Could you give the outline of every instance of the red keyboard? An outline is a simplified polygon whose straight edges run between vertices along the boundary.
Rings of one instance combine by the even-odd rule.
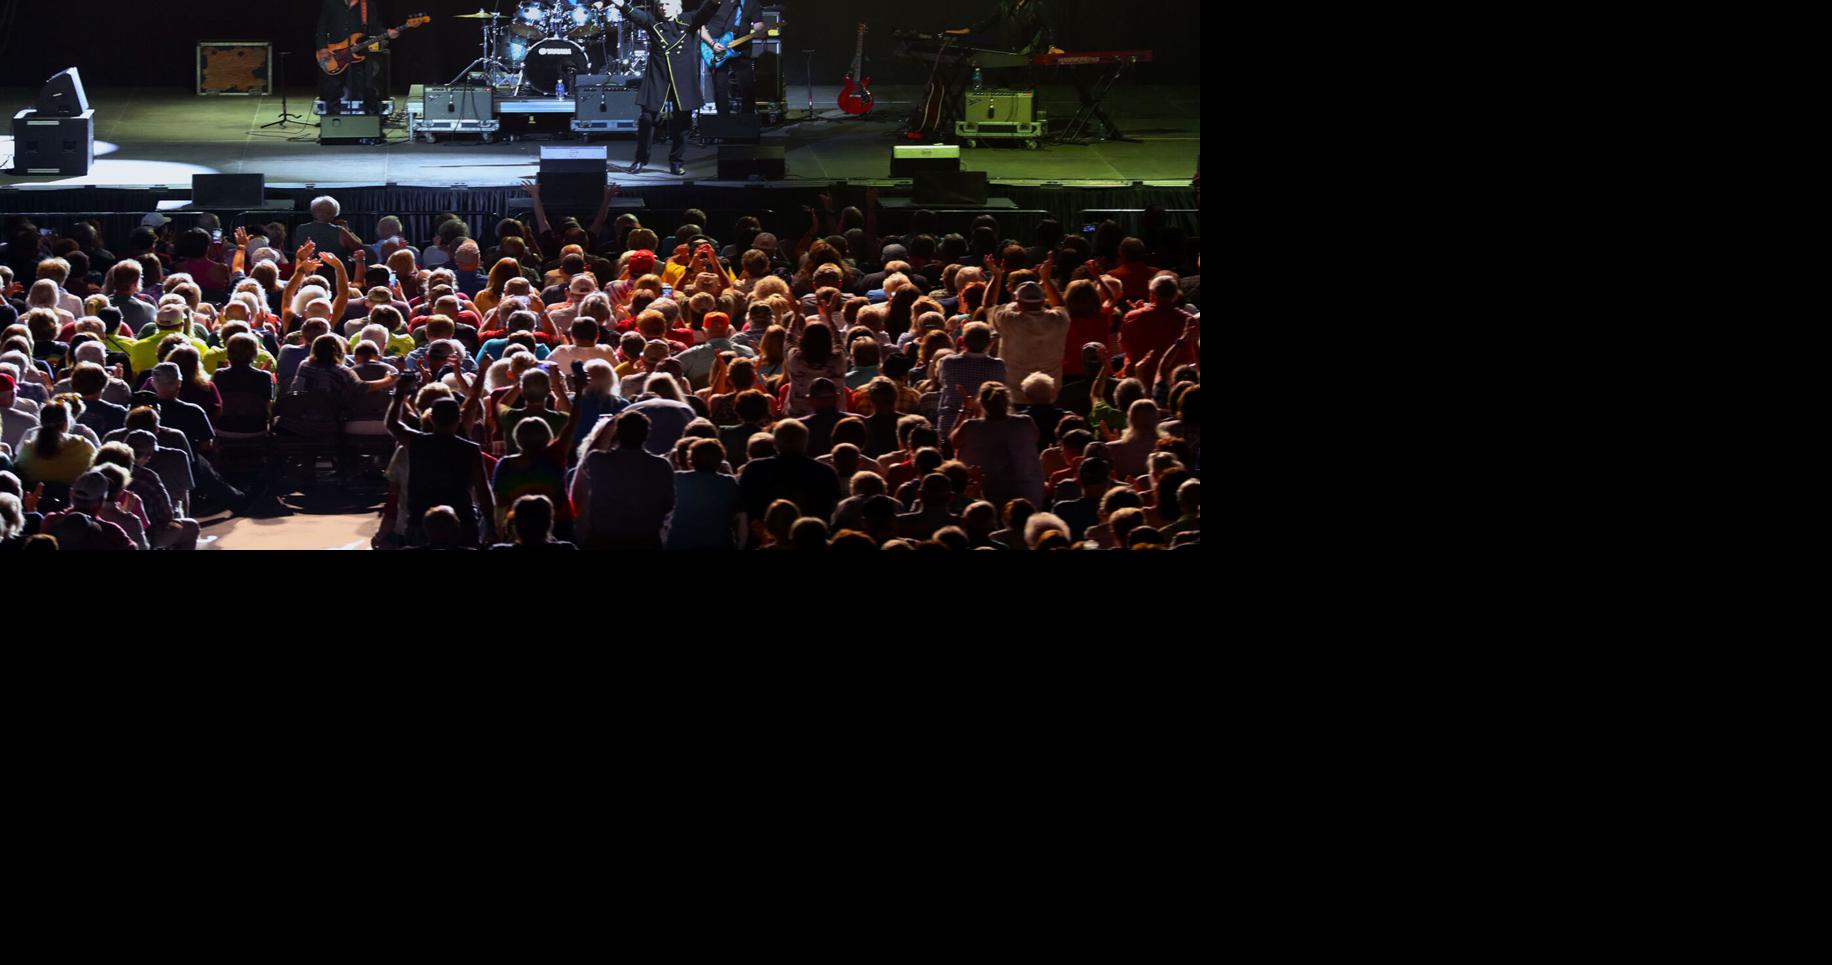
[[[1105,65],[1127,63],[1150,63],[1153,58],[1153,52],[1149,50],[1128,50],[1124,51],[1068,52],[1057,54],[1044,53],[1036,55],[1031,58],[1032,63],[1039,66],[1058,66]]]

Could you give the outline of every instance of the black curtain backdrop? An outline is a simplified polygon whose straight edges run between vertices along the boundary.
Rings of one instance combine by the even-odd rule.
[[[0,0],[0,7],[14,10],[10,29],[0,30],[0,87],[29,87],[70,66],[79,67],[87,87],[195,87],[195,44],[208,40],[272,41],[276,51],[290,50],[289,83],[296,88],[313,84],[316,70],[311,58],[319,0],[297,0],[268,7],[178,0],[161,4],[124,3],[119,0],[69,0],[50,8]],[[785,70],[791,106],[808,81],[803,50],[814,49],[814,83],[837,86],[852,60],[858,21],[868,22],[866,73],[878,84],[918,84],[927,77],[927,66],[893,56],[891,30],[896,27],[929,31],[968,25],[991,7],[991,0],[932,0],[919,4],[840,3],[835,0],[785,0],[779,4],[790,27],[785,49]],[[1061,46],[1071,50],[1152,49],[1156,62],[1136,69],[1131,82],[1143,84],[1191,84],[1199,82],[1200,14],[1195,0],[1173,0],[1138,8],[1091,0],[1044,0],[1055,10]],[[423,11],[435,21],[399,40],[392,77],[397,94],[413,83],[444,83],[478,55],[481,35],[477,22],[451,19],[457,14],[495,8],[512,11],[511,0],[370,0],[391,25]]]

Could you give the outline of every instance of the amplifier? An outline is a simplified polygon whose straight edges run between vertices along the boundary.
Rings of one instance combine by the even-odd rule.
[[[633,130],[638,112],[636,106],[639,91],[618,86],[592,84],[578,87],[575,94],[576,122],[583,123],[629,121]]]
[[[365,115],[351,114],[333,115],[326,114],[320,117],[319,140],[320,144],[337,143],[380,143],[383,138],[383,124],[386,118],[381,114]]]
[[[205,42],[196,44],[196,94],[201,95],[230,95],[273,94],[274,88],[271,68],[273,63],[272,44],[263,42]]]
[[[424,99],[423,122],[445,121],[480,122],[492,120],[493,92],[489,87],[459,86],[430,86],[425,88]]]
[[[21,176],[49,174],[76,176],[87,175],[94,161],[94,110],[87,110],[74,117],[52,116],[28,108],[19,112],[13,120],[14,174]]]
[[[959,145],[899,145],[893,147],[893,157],[890,168],[890,175],[897,178],[914,177],[919,173],[936,172],[955,172],[959,170],[961,149]]]
[[[1003,124],[1031,124],[1035,119],[1035,91],[997,90],[969,90],[966,95],[962,122],[983,124],[993,122]]]

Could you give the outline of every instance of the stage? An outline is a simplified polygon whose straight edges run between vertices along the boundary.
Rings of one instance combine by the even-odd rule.
[[[313,128],[261,129],[281,112],[280,96],[196,96],[182,89],[91,89],[89,99],[96,112],[97,161],[86,177],[16,177],[0,172],[0,188],[92,187],[188,188],[192,173],[264,173],[271,188],[365,186],[508,187],[536,174],[540,144],[583,143],[580,136],[490,144],[458,137],[435,144],[407,142],[405,93],[395,99],[400,124],[388,131],[388,144],[373,146],[319,146]],[[987,172],[990,182],[1016,184],[1130,185],[1139,182],[1186,186],[1195,170],[1198,150],[1199,87],[1117,88],[1106,107],[1132,141],[1042,145],[1036,150],[1005,146],[962,149],[962,170]],[[864,119],[850,118],[833,109],[838,87],[815,88],[816,120],[806,120],[806,88],[791,91],[790,124],[765,130],[763,143],[786,147],[789,184],[888,181],[891,147],[918,89],[884,87],[875,112]],[[716,177],[716,148],[689,143],[687,180],[710,181]],[[1040,90],[1038,101],[1051,118],[1066,120],[1077,106],[1072,88]],[[642,175],[613,174],[622,184],[679,184],[666,170],[666,143],[653,150],[657,163]],[[633,156],[634,135],[597,135],[594,142],[608,145],[611,159],[627,163]],[[0,89],[0,107],[8,118],[31,103],[35,89]],[[310,113],[312,92],[302,88],[289,98],[292,111]],[[0,160],[12,156],[10,128],[0,133]],[[15,200],[0,203],[0,210],[20,210]]]

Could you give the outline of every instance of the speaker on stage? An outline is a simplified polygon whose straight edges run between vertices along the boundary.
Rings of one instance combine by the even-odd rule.
[[[538,179],[544,207],[551,211],[565,210],[582,211],[595,210],[602,202],[607,183],[608,149],[602,146],[542,146]]]
[[[780,146],[748,145],[720,146],[718,153],[717,177],[721,180],[748,180],[752,179],[777,180],[786,177],[786,149]]]
[[[719,141],[728,144],[756,144],[762,139],[762,117],[756,114],[702,114],[699,118],[699,133],[702,139]]]
[[[192,198],[190,208],[217,211],[236,211],[261,210],[265,203],[265,175],[261,173],[249,174],[193,174],[192,179]]]
[[[977,207],[986,205],[988,194],[986,173],[965,171],[947,172],[932,171],[915,174],[913,181],[913,202],[919,205],[940,205]]]
[[[78,69],[73,67],[55,75],[46,82],[37,99],[35,109],[40,115],[60,117],[77,117],[90,110]]]
[[[14,173],[19,175],[87,176],[94,161],[94,111],[90,108],[77,69],[71,68],[50,78],[40,92],[34,107],[18,111],[13,120]]]

